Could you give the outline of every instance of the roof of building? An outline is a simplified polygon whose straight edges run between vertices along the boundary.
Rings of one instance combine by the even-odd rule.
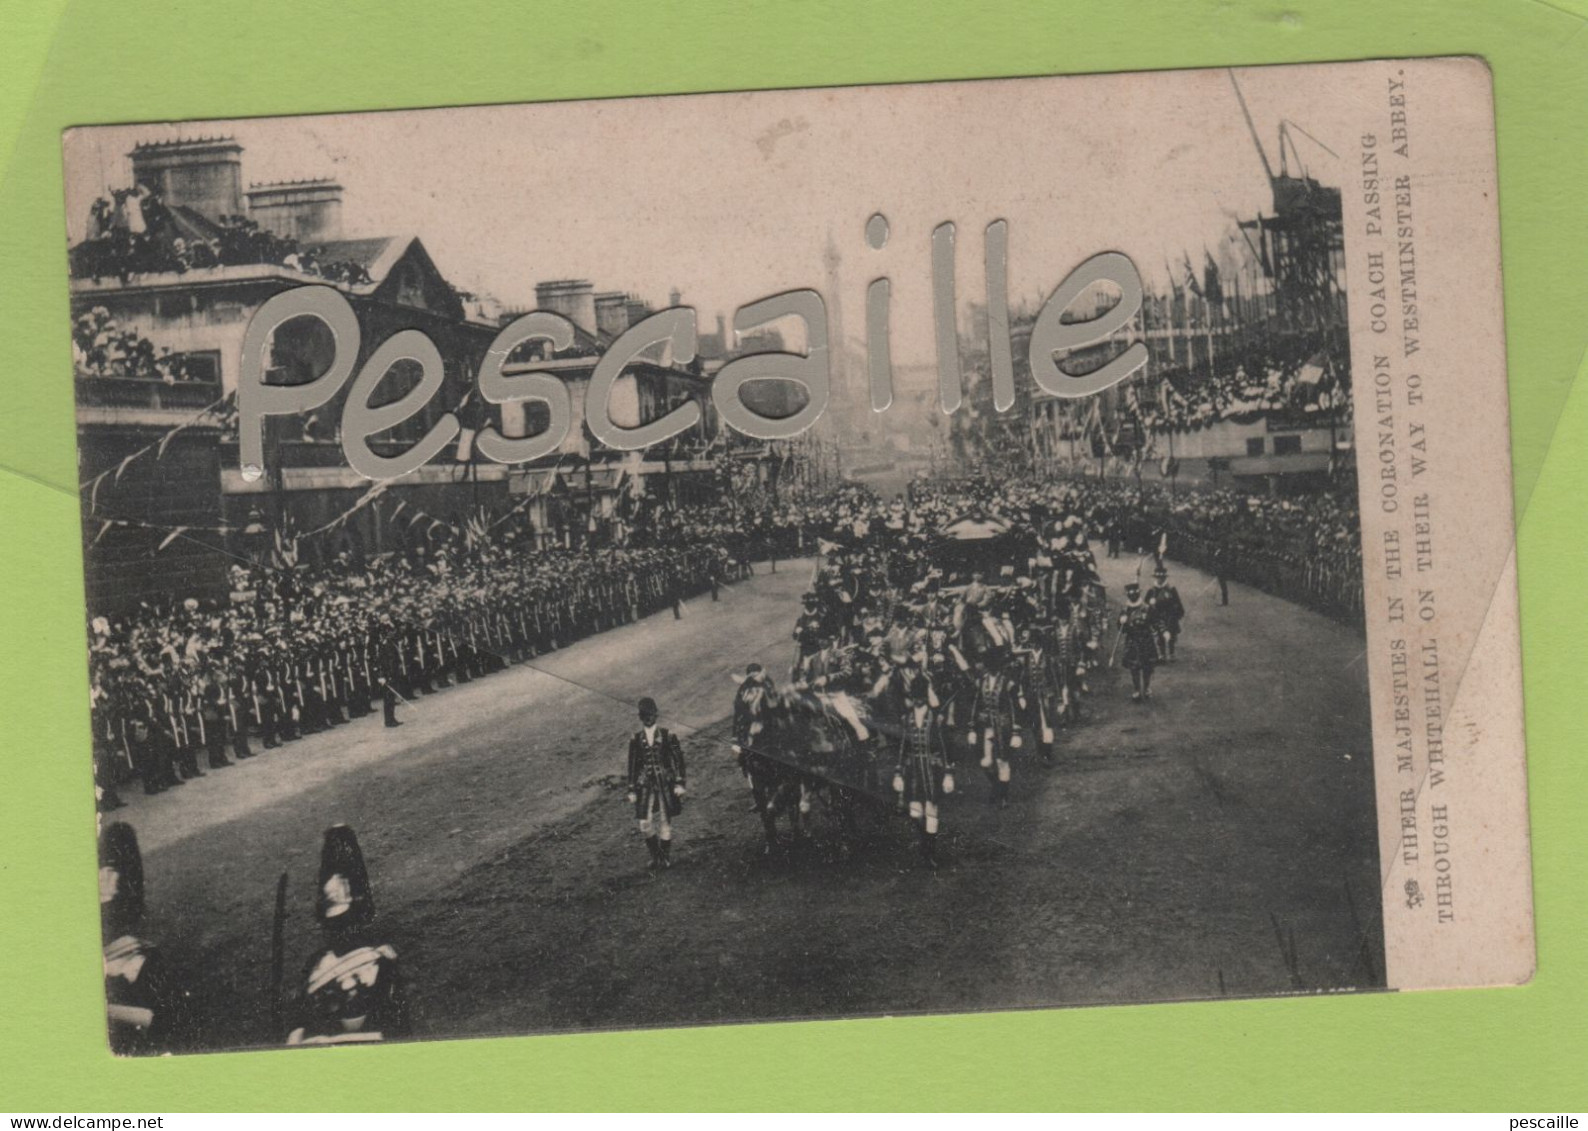
[[[185,205],[176,205],[167,209],[178,236],[188,241],[216,239],[222,231],[220,227],[197,211]]]
[[[318,259],[329,262],[340,261],[351,262],[363,267],[375,282],[379,282],[418,237],[411,235],[334,240],[308,245],[315,248]]]

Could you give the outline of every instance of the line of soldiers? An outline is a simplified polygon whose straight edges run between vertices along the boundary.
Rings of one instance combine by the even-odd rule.
[[[281,984],[284,903],[278,906],[271,969],[260,974],[272,982],[273,1011],[283,1030],[277,1036],[289,1045],[326,1045],[376,1042],[409,1034],[410,1014],[396,949],[376,927],[373,893],[363,855],[352,828],[337,824],[324,833],[312,913],[321,930],[321,942],[307,958],[297,984],[290,988]],[[137,839],[130,825],[117,821],[104,827],[99,841],[99,880],[108,1036],[112,1051],[121,1055],[151,1055],[191,1048],[199,1021],[189,980],[169,962],[161,948],[142,934],[146,905],[145,869]]]
[[[168,614],[116,625],[99,616],[90,623],[96,784],[102,810],[118,808],[117,785],[130,773],[138,775],[146,792],[156,793],[255,755],[255,738],[264,749],[368,715],[379,702],[387,726],[396,726],[398,703],[473,679],[670,607],[736,576],[722,547],[709,545],[613,551],[560,563],[552,578],[504,557],[471,571],[413,570],[389,564],[363,572],[315,577],[269,574],[243,580],[253,597],[224,610],[205,610],[193,598]]]

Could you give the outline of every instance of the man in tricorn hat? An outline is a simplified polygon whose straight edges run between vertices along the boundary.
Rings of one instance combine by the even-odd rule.
[[[323,1045],[376,1042],[407,1034],[409,1020],[407,1002],[393,946],[380,942],[373,928],[375,913],[372,891],[365,863],[354,830],[343,824],[329,828],[324,836],[313,912],[323,931],[322,947],[307,962],[294,1024],[287,1036],[288,1045]]]
[[[637,704],[641,727],[630,739],[627,765],[628,801],[633,805],[639,831],[650,853],[650,869],[657,870],[669,868],[673,821],[681,812],[686,791],[685,763],[680,742],[674,734],[659,725],[659,710],[655,699],[646,696]]]
[[[141,924],[145,904],[144,871],[135,831],[124,822],[114,822],[105,828],[99,841],[99,882],[103,941],[103,957],[109,1042],[113,1052],[122,1055],[168,1052],[185,1031],[188,1013],[187,996],[166,964],[158,948],[134,934]]]

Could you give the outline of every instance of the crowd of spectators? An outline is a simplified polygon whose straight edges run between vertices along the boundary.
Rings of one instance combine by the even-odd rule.
[[[75,318],[72,333],[74,368],[78,376],[132,378],[161,381],[167,384],[212,379],[211,370],[194,367],[186,354],[173,352],[167,347],[158,348],[147,338],[130,328],[123,328],[112,318],[106,308],[97,306]]]
[[[351,287],[373,282],[365,266],[352,261],[327,259],[322,246],[301,246],[295,238],[281,236],[243,215],[224,215],[213,221],[189,226],[190,233],[214,227],[214,234],[201,238],[197,234],[182,235],[171,211],[157,194],[141,183],[133,188],[113,190],[113,200],[98,197],[91,208],[88,237],[72,251],[73,275],[98,281],[109,276],[128,283],[134,276],[234,265],[274,264]]]
[[[1360,515],[1354,491],[1329,489],[1288,496],[1250,494],[1239,490],[1202,488],[1172,490],[1160,484],[1096,489],[1117,519],[1111,533],[1128,549],[1149,549],[1166,535],[1169,556],[1227,579],[1249,584],[1355,624],[1361,624],[1363,602]]]
[[[1184,431],[1201,428],[1222,420],[1248,423],[1261,415],[1281,417],[1290,423],[1350,426],[1351,410],[1349,372],[1343,357],[1334,357],[1317,336],[1304,335],[1291,342],[1266,341],[1260,349],[1249,350],[1211,367],[1165,376],[1161,393],[1155,398],[1142,396],[1137,403],[1141,421],[1149,432]]]

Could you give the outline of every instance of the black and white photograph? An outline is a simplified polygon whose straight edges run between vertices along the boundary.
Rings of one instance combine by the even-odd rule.
[[[1458,628],[1432,641],[1431,546],[1456,520],[1420,435],[1418,406],[1442,393],[1408,326],[1391,63],[933,84],[77,128],[64,137],[87,647],[101,911],[109,1046],[126,1055],[1385,990],[1451,980],[1415,972],[1395,940],[1466,918],[1479,861],[1442,853],[1444,763]],[[1462,565],[1454,533],[1438,546],[1440,570]]]

